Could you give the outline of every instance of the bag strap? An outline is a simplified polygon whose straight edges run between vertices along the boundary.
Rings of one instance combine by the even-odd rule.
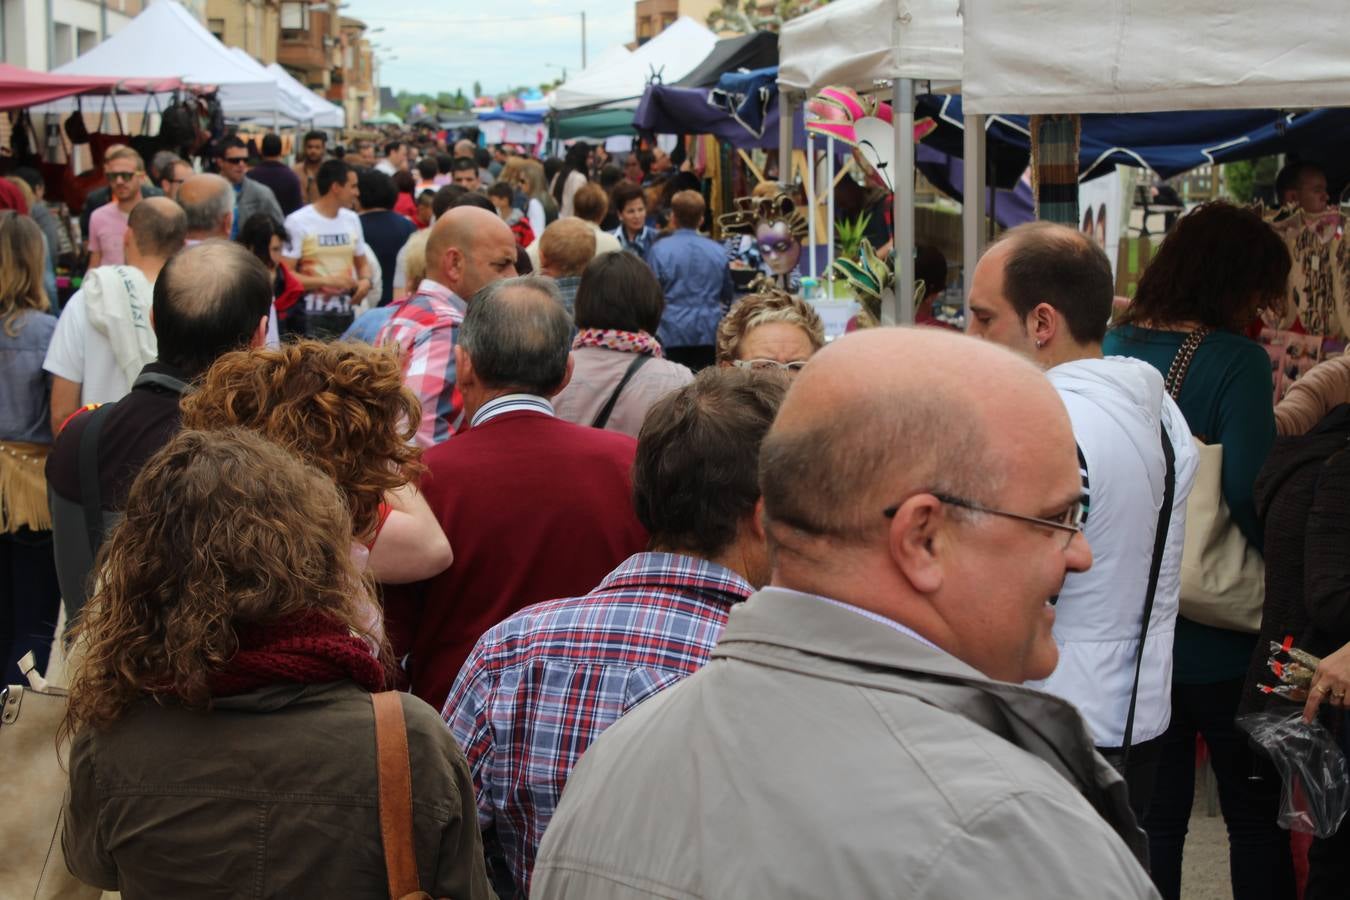
[[[389,896],[395,900],[420,891],[413,834],[411,777],[407,734],[401,699],[396,690],[370,694],[374,712],[378,765],[378,803],[381,835],[386,867]]]
[[[1124,733],[1121,770],[1123,775],[1127,768],[1130,749],[1132,742],[1138,690],[1146,638],[1155,598],[1162,560],[1165,550],[1175,495],[1175,460],[1173,448],[1164,424],[1160,429],[1165,465],[1164,495],[1155,532],[1155,541],[1149,575],[1136,657],[1134,676]]]
[[[81,433],[78,449],[78,467],[80,491],[91,561],[96,560],[104,535],[98,449],[101,428],[116,404],[103,404],[89,413],[89,419]]]
[[[155,386],[167,389],[181,396],[189,390],[189,384],[178,378],[166,373],[141,371],[133,383],[133,389],[145,386]]]
[[[1175,356],[1166,376],[1164,386],[1168,395],[1177,400],[1183,383],[1197,349],[1212,329],[1204,327],[1190,333],[1182,343]]]
[[[592,424],[593,428],[602,429],[606,426],[618,400],[623,390],[638,370],[653,357],[649,354],[640,354],[628,366],[623,376]]]

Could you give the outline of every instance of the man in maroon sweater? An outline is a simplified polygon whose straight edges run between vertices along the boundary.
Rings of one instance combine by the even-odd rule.
[[[584,595],[624,559],[646,547],[647,537],[632,508],[630,474],[637,443],[625,435],[571,424],[554,417],[549,399],[563,389],[571,375],[570,342],[572,324],[551,279],[529,276],[496,282],[480,291],[469,304],[454,353],[468,429],[427,451],[423,492],[455,550],[456,562],[444,573],[420,585],[411,600],[411,652],[408,665],[413,692],[440,710],[464,661],[483,631],[524,607],[553,597]]]

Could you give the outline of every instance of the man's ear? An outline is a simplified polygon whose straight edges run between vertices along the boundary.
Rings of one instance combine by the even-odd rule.
[[[946,522],[944,506],[933,494],[916,494],[902,503],[891,520],[887,539],[889,551],[893,561],[915,590],[921,594],[931,594],[940,589],[943,583],[946,552],[950,546],[944,526]]]
[[[270,317],[270,315],[262,316],[249,344],[250,349],[265,347]]]
[[[566,363],[564,376],[556,388],[550,393],[549,397],[555,397],[564,390],[571,380],[574,370],[574,358],[573,354],[569,352]]]
[[[1048,303],[1043,302],[1036,305],[1028,315],[1026,321],[1028,334],[1036,341],[1038,347],[1045,346],[1051,343],[1055,337],[1060,327],[1060,319],[1057,310]]]
[[[456,368],[456,381],[461,390],[467,386],[473,386],[476,382],[476,377],[471,358],[460,344],[455,344],[453,349]]]

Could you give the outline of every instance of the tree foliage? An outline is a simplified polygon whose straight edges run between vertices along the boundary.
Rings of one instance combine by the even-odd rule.
[[[744,0],[739,4],[734,0],[722,0],[722,5],[708,14],[706,22],[709,28],[720,33],[748,34],[762,30],[778,31],[783,23],[825,4],[830,0],[780,0],[767,4],[753,0]]]

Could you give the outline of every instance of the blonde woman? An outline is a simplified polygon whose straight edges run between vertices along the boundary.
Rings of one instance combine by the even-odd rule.
[[[535,159],[513,158],[503,168],[501,179],[511,186],[520,190],[528,198],[525,212],[531,227],[536,235],[541,235],[546,227],[557,218],[558,214],[556,202],[547,190],[543,165]]]
[[[751,369],[780,369],[794,375],[825,342],[823,323],[810,304],[792,295],[776,290],[769,290],[744,297],[734,305],[718,325],[716,337],[716,363],[721,366],[734,366]]]
[[[38,670],[45,670],[56,621],[60,595],[54,562],[50,516],[46,496],[44,465],[52,440],[49,406],[51,377],[41,368],[57,323],[43,289],[44,245],[40,228],[28,217],[9,210],[0,211],[0,587],[0,663],[6,683],[24,683],[16,664],[30,650],[36,654]]]

